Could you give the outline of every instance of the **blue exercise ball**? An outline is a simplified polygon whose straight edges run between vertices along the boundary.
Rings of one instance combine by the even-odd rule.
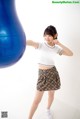
[[[0,0],[0,68],[5,67],[7,67],[12,65],[18,61],[22,56],[24,53],[26,46],[26,37],[22,27],[17,16],[16,10],[15,7],[15,0]]]

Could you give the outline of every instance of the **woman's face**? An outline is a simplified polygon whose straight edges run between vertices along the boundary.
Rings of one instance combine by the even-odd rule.
[[[44,37],[44,39],[48,42],[53,42],[51,41],[55,40],[55,38],[59,35],[55,34],[54,36],[48,35],[46,34]]]

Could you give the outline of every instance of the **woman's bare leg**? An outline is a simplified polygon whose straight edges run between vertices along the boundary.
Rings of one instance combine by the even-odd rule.
[[[33,103],[31,107],[31,108],[28,119],[32,119],[33,116],[41,100],[43,95],[44,91],[38,91],[37,89],[36,93]]]
[[[48,91],[48,100],[47,109],[51,109],[50,108],[54,99],[54,93],[55,91],[53,89],[52,91]]]

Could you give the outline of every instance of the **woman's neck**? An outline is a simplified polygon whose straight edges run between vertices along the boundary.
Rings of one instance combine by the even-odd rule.
[[[47,42],[48,45],[52,46],[56,45],[52,42]]]

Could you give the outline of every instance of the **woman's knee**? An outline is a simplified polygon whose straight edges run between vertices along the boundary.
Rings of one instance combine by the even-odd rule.
[[[37,105],[40,103],[41,99],[37,99],[39,98],[35,99],[34,100],[34,104]]]
[[[37,106],[40,102],[42,98],[44,92],[41,92],[37,91],[34,101],[34,102]]]

